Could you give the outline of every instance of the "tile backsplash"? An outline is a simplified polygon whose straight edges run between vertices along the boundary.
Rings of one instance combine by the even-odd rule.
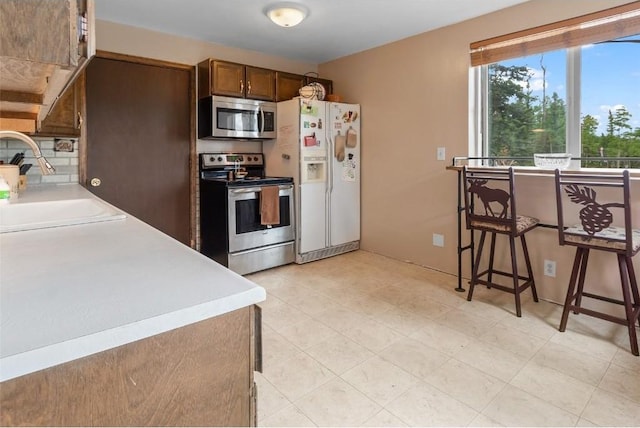
[[[18,140],[6,139],[0,140],[0,158],[4,163],[8,163],[16,153],[25,153],[23,164],[33,164],[32,168],[27,172],[27,186],[31,186],[43,184],[70,183],[78,183],[79,179],[78,170],[79,166],[78,147],[78,143],[77,139],[64,139],[67,141],[72,141],[74,148],[73,152],[54,151],[54,138],[33,138],[38,145],[44,157],[53,165],[56,170],[55,175],[43,176],[38,166],[32,151],[24,142]]]

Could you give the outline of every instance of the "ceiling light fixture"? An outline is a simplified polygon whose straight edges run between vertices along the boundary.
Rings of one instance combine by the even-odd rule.
[[[301,5],[294,3],[279,3],[267,7],[265,10],[265,14],[276,24],[283,27],[292,27],[298,25],[306,18],[308,11]]]

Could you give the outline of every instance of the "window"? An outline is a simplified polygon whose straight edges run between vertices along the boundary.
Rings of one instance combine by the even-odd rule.
[[[640,168],[640,162],[616,161],[595,161],[590,160],[604,157],[640,157],[640,35],[582,47],[581,53],[580,94],[581,156],[591,159],[582,162],[582,166],[619,168],[624,167]]]
[[[486,101],[483,113],[486,117],[486,147],[485,153],[489,156],[516,157],[527,157],[532,160],[534,153],[545,153],[552,152],[561,153],[566,151],[566,52],[562,50],[539,54],[500,62],[484,66],[487,82]]]
[[[633,4],[518,33],[472,44],[471,59],[473,65],[479,65],[478,82],[479,122],[478,154],[485,157],[506,157],[515,159],[502,161],[512,164],[533,165],[533,153],[572,153],[573,157],[583,157],[580,163],[582,167],[640,168],[640,58],[640,1]]]

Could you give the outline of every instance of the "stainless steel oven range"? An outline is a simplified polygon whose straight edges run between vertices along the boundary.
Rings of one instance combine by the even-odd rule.
[[[292,177],[264,177],[264,158],[262,153],[201,153],[200,158],[200,233],[201,239],[200,252],[240,274],[246,274],[293,262],[295,258],[294,243],[294,224],[293,181]],[[271,225],[261,225],[261,209],[260,198],[263,188],[269,186],[278,186],[279,214],[280,223]]]

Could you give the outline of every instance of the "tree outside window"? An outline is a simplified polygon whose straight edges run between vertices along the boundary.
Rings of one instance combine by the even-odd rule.
[[[526,158],[511,163],[521,165],[532,165],[533,153],[565,153],[571,146],[567,140],[567,126],[572,120],[580,123],[580,153],[572,155],[590,159],[582,161],[582,167],[640,168],[640,160],[606,160],[602,158],[619,158],[640,157],[640,36],[632,36],[599,44],[574,48],[581,50],[580,55],[568,55],[566,49],[493,63],[484,67],[488,84],[485,96],[485,109],[487,128],[483,134],[487,137],[485,156]],[[578,117],[572,118],[567,103],[566,87],[572,83],[572,79],[579,79],[581,104]],[[582,61],[579,67],[567,67],[568,61]],[[567,75],[568,70],[580,70],[580,75]]]

